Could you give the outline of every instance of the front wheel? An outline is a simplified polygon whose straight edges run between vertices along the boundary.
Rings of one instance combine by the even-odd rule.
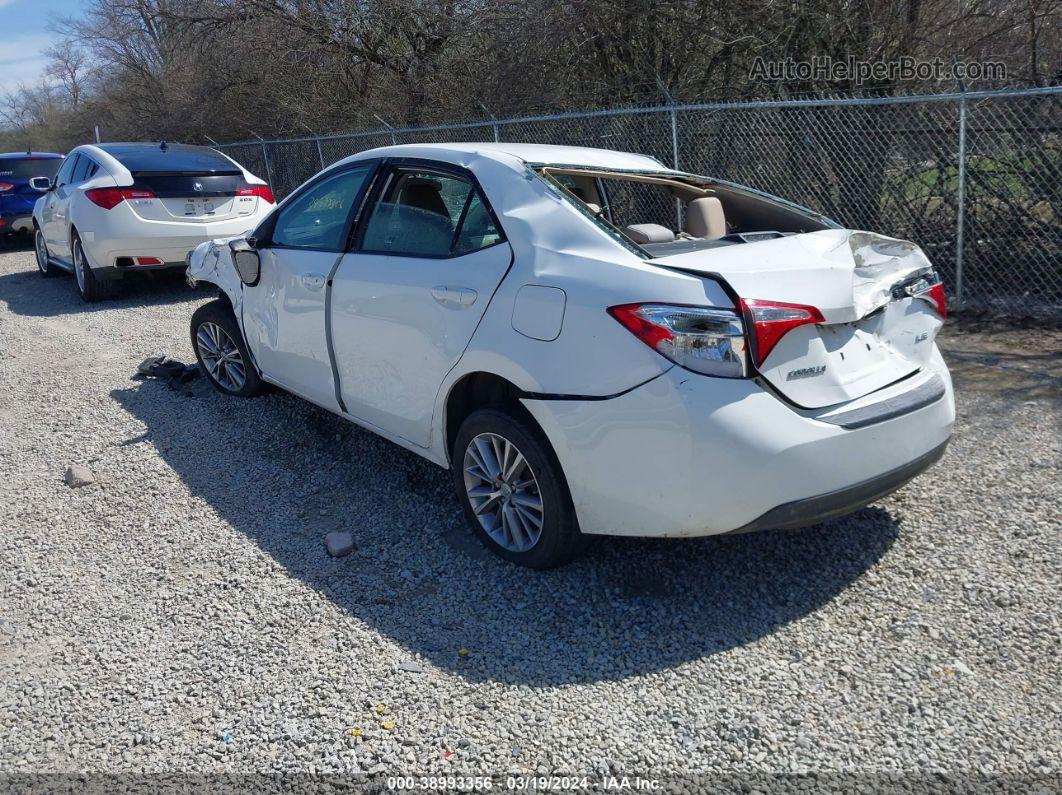
[[[582,541],[563,472],[546,438],[531,419],[514,407],[490,407],[474,411],[460,426],[452,453],[452,465],[456,488],[468,522],[481,542],[494,553],[517,564],[538,569],[555,567],[571,560],[581,548]]]
[[[220,298],[200,307],[192,316],[190,327],[191,340],[200,367],[216,390],[227,395],[243,397],[253,397],[263,392],[263,384],[253,364],[237,323],[228,303]]]

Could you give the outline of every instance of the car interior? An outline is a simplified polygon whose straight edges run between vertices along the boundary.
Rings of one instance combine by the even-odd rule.
[[[636,173],[589,169],[570,169],[546,167],[537,172],[570,200],[609,229],[653,256],[664,256],[831,228],[831,222],[812,213],[727,184],[705,181],[692,176],[672,177],[651,173]]]

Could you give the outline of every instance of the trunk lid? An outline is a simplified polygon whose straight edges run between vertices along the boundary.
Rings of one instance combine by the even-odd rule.
[[[228,173],[206,172],[201,173],[189,172],[133,172],[135,190],[151,191],[156,198],[139,198],[128,200],[134,212],[144,220],[165,221],[180,221],[199,224],[216,222],[253,214],[257,208],[258,196],[237,196],[238,191],[249,186],[240,171]]]
[[[655,264],[717,278],[727,283],[740,298],[808,305],[818,308],[826,322],[795,327],[780,339],[758,369],[762,376],[790,401],[804,408],[820,408],[848,402],[902,379],[924,367],[932,354],[934,339],[943,322],[930,299],[910,295],[905,288],[933,269],[918,245],[866,232],[833,229],[653,259]]]

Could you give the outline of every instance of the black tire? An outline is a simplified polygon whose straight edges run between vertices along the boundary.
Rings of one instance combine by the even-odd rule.
[[[111,298],[113,294],[114,281],[108,280],[102,280],[94,276],[92,269],[89,265],[78,234],[74,231],[71,238],[71,248],[75,274],[75,283],[83,300],[90,303]]]
[[[42,276],[46,278],[54,278],[58,273],[58,268],[49,262],[49,255],[43,233],[38,226],[34,223],[34,240],[35,254],[39,271]]]
[[[452,453],[452,469],[455,486],[467,520],[474,533],[486,547],[499,556],[520,565],[537,569],[552,568],[569,562],[582,550],[584,537],[580,533],[566,480],[560,465],[547,439],[531,418],[518,406],[491,406],[476,410],[464,420],[456,436]],[[473,440],[492,445],[498,437],[514,446],[527,462],[535,485],[524,492],[508,491],[493,504],[502,503],[501,511],[520,519],[522,530],[507,534],[491,516],[482,520],[473,507],[468,488],[492,488],[482,476],[486,473],[475,465],[466,471],[466,453]],[[510,504],[519,501],[520,496],[540,498],[540,535],[528,549],[509,549],[494,537],[483,522],[495,525],[493,532],[515,540],[512,546],[531,541],[532,533],[525,532],[531,526],[524,517],[529,513]],[[526,483],[529,479],[525,470],[516,472],[511,481]],[[479,503],[483,514],[492,512]]]
[[[229,303],[223,299],[217,299],[202,306],[193,313],[190,325],[191,342],[201,371],[216,390],[226,395],[249,398],[262,394],[265,386],[256,370]],[[218,342],[217,328],[225,333],[238,352],[238,357],[232,355],[218,356],[217,350],[223,350],[225,345],[211,353],[210,346]],[[239,372],[237,365],[242,368],[243,383],[238,388],[234,388],[233,376]],[[214,372],[204,359],[205,355],[214,365]]]

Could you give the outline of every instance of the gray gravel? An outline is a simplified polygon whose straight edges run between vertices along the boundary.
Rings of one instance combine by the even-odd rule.
[[[1062,767],[1060,624],[1062,556],[1062,336],[1057,332],[951,333],[945,341],[961,387],[960,422],[949,455],[933,472],[858,515],[805,531],[677,542],[601,540],[581,560],[560,571],[535,574],[484,554],[465,530],[445,472],[292,396],[276,394],[248,402],[213,394],[201,378],[181,388],[131,378],[139,361],[156,354],[192,361],[186,326],[193,309],[212,296],[172,283],[136,286],[111,303],[82,306],[70,278],[42,280],[27,248],[0,256],[0,772],[271,771],[501,774],[508,772],[662,773],[834,773],[845,786],[899,772],[914,780],[944,771],[957,780],[1057,777]],[[329,557],[323,539],[330,532],[351,532],[356,550],[342,559]],[[74,490],[63,481],[69,466],[89,467],[96,482]]]

